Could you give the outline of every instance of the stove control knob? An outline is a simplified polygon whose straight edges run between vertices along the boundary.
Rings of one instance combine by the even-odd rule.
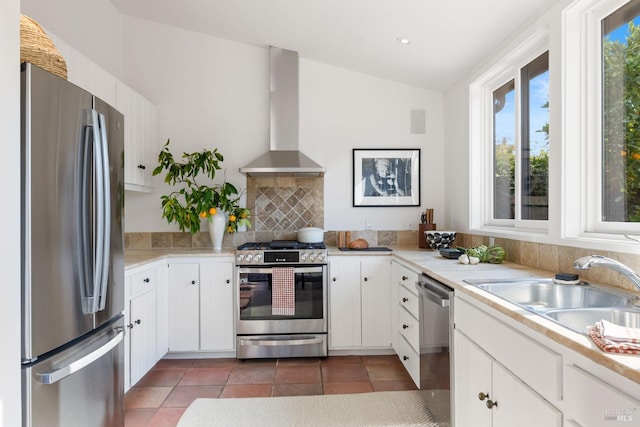
[[[300,256],[300,258],[302,261],[306,261],[308,257],[308,254],[307,253],[303,253]]]
[[[247,262],[251,262],[253,258],[253,255],[251,254],[247,254],[246,256],[246,260]]]
[[[241,262],[244,260],[245,256],[243,254],[239,254],[237,257],[237,259],[240,263]]]
[[[323,261],[325,258],[325,254],[323,253],[319,253],[317,258],[319,262],[320,261]]]
[[[309,257],[310,261],[313,261],[311,262],[315,261],[316,257],[316,254],[315,253],[311,253]]]
[[[255,255],[254,260],[256,262],[260,262],[262,258],[262,255],[258,253],[258,254]]]

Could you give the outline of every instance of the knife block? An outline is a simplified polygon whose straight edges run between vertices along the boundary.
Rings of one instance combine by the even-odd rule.
[[[425,231],[429,231],[434,230],[436,229],[436,225],[437,224],[433,223],[428,224],[420,223],[419,226],[419,234],[418,238],[419,242],[419,248],[427,249],[431,249],[426,240],[425,233]]]

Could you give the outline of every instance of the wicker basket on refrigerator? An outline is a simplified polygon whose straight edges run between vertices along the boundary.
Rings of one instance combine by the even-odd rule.
[[[66,62],[51,40],[39,24],[31,18],[21,14],[20,25],[20,62],[29,62],[63,78],[67,80],[67,67]]]

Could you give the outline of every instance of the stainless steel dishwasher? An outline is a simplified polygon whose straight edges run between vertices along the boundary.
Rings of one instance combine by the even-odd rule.
[[[422,273],[416,285],[420,298],[420,389],[427,405],[439,421],[445,421],[453,425],[453,392],[451,388],[453,384],[452,372],[453,354],[453,309],[454,293],[453,289]]]

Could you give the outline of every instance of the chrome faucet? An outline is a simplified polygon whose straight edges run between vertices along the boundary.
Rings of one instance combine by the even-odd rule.
[[[573,267],[579,270],[587,270],[593,267],[605,267],[620,273],[629,280],[640,290],[640,276],[627,266],[615,260],[599,255],[591,255],[580,258],[574,262]]]

